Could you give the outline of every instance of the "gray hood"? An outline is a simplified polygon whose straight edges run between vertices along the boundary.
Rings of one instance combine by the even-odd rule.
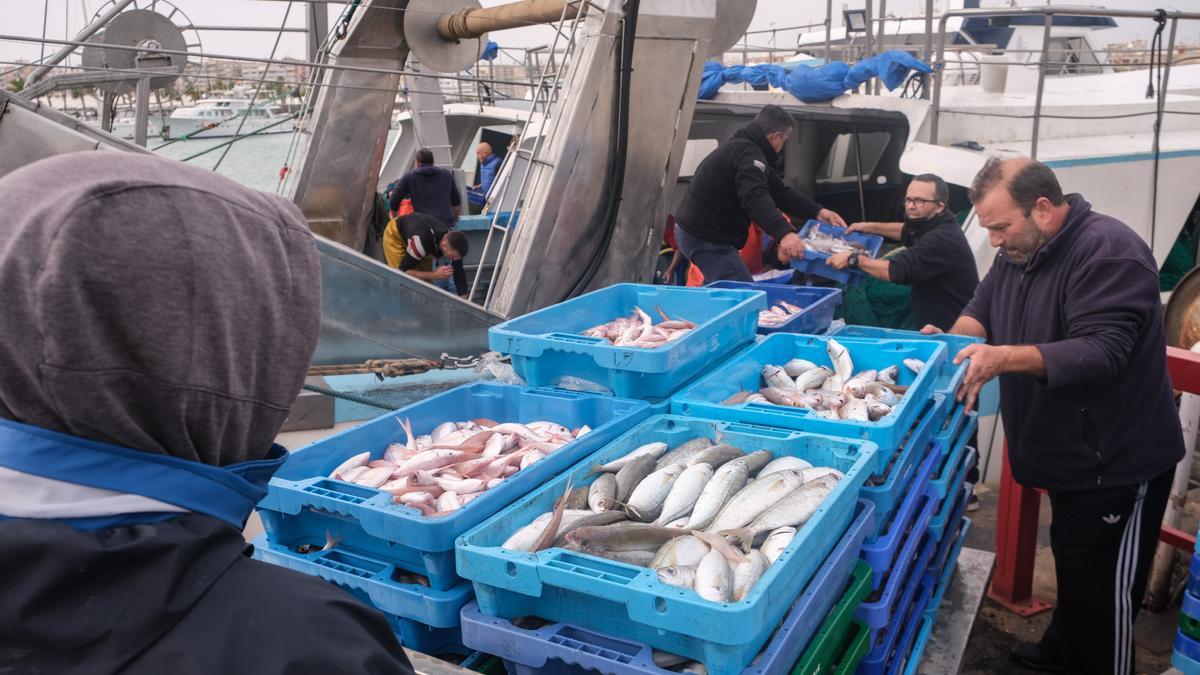
[[[317,340],[320,314],[319,265],[310,230],[295,205],[279,197],[248,189],[214,173],[162,158],[101,151],[64,155],[40,161],[0,178],[0,417],[99,441],[221,466],[260,457],[267,453],[302,383]]]

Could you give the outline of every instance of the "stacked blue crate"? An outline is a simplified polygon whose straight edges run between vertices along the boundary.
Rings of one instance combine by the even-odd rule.
[[[1179,614],[1178,624],[1172,657],[1172,666],[1189,675],[1200,675],[1200,532],[1197,534],[1197,550],[1193,552],[1193,556],[1189,566],[1189,576]]]

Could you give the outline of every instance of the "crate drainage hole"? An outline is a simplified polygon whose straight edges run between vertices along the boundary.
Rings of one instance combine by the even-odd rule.
[[[667,605],[665,599],[661,597],[656,597],[654,601],[654,607],[657,612],[661,614],[666,613]]]
[[[506,565],[506,571],[509,576],[515,578],[517,575],[517,568],[513,562],[508,562]]]

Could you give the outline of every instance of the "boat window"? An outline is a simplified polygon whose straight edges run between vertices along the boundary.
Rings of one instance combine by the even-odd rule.
[[[1046,73],[1050,75],[1101,73],[1102,68],[1095,54],[1084,37],[1052,37],[1049,43],[1045,68]]]
[[[838,135],[823,163],[817,177],[819,183],[829,183],[857,182],[855,169],[860,157],[856,155],[855,136],[851,132]],[[861,144],[861,175],[863,180],[868,180],[873,174],[878,163],[890,141],[890,134],[886,132],[864,132],[857,135]]]
[[[681,163],[679,178],[687,178],[693,176],[701,161],[718,147],[718,140],[709,138],[687,139]]]

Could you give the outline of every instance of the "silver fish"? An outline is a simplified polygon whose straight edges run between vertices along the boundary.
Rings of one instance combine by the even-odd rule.
[[[570,546],[577,550],[624,551],[646,551],[650,553],[647,564],[664,543],[674,538],[689,535],[687,531],[660,527],[641,523],[623,523],[614,525],[578,527],[566,537]]]
[[[741,527],[748,524],[779,501],[796,490],[804,484],[803,471],[793,470],[778,471],[749,484],[730,499],[706,530],[712,534]]]
[[[634,460],[620,469],[615,475],[617,486],[615,500],[618,505],[624,506],[630,495],[638,484],[653,472],[656,459],[653,455],[645,455]]]
[[[746,454],[739,448],[729,445],[723,443],[719,443],[704,450],[688,460],[686,463],[690,466],[701,464],[709,464],[714,470],[728,462],[742,457]]]
[[[749,550],[757,538],[779,528],[787,526],[800,527],[814,514],[839,481],[833,476],[827,476],[806,484],[765,511],[744,528],[724,531],[720,534],[733,540],[742,542],[743,550]]]
[[[674,565],[656,568],[657,577],[660,582],[668,585],[685,588],[693,588],[695,581],[697,568],[694,566],[675,566]]]
[[[591,510],[598,512],[605,511],[613,507],[617,489],[617,483],[615,474],[604,473],[593,482],[589,488],[588,499],[588,505]]]
[[[689,440],[681,444],[666,454],[661,456],[654,467],[656,471],[674,463],[682,463],[687,464],[691,458],[698,454],[705,449],[715,444],[710,438],[698,437]]]
[[[867,401],[868,420],[872,421],[876,421],[886,416],[891,413],[892,407],[884,403],[877,401]]]
[[[783,389],[772,387],[766,387],[759,391],[770,403],[777,405],[792,407],[800,407],[802,395],[797,389]]]
[[[829,338],[827,342],[827,352],[834,367],[834,375],[830,378],[835,386],[831,386],[827,382],[827,387],[835,391],[841,391],[846,382],[853,376],[853,362],[848,349],[834,338]]]
[[[797,531],[795,527],[789,526],[785,526],[772,531],[767,537],[760,549],[766,557],[769,564],[773,564],[786,549],[794,538]]]
[[[748,553],[749,560],[736,566],[733,570],[732,600],[736,602],[745,598],[766,570],[770,563],[762,552],[758,550],[753,550]]]
[[[919,359],[911,358],[903,359],[903,364],[915,374],[919,374],[925,366],[925,362]]]
[[[669,494],[675,482],[686,468],[682,463],[672,464],[650,474],[635,487],[626,504],[626,510],[631,519],[646,522],[654,520],[660,514],[664,502]]]
[[[890,406],[894,406],[898,403],[900,399],[891,389],[881,382],[874,382],[868,384],[865,389],[867,397],[872,398],[877,401]]]
[[[793,469],[802,470],[812,468],[813,465],[809,462],[798,457],[790,456],[782,456],[772,461],[761,469],[755,478],[762,478],[772,473],[787,469]]]
[[[713,469],[711,465],[704,463],[693,465],[685,469],[673,484],[669,493],[663,502],[661,514],[654,522],[660,526],[690,514],[696,501],[707,483],[713,477]]]
[[[803,359],[795,358],[784,364],[783,368],[788,376],[792,378],[797,378],[803,373],[818,367],[815,363]]]
[[[504,549],[518,551],[528,551],[532,549],[543,533],[552,518],[552,511],[542,514],[526,525],[514,532],[500,547]],[[575,521],[595,514],[589,510],[568,510],[563,511],[560,529]]]
[[[697,567],[695,578],[694,588],[701,598],[715,602],[725,603],[730,601],[732,593],[732,571],[729,564],[725,558],[719,551],[713,550],[708,553]]]
[[[830,377],[834,376],[834,371],[827,367],[822,366],[806,371],[796,378],[795,387],[802,391],[820,388]]]
[[[796,384],[792,378],[790,378],[784,369],[776,365],[768,364],[763,367],[761,373],[762,378],[767,387],[777,388],[783,390],[792,390],[796,388]]]
[[[745,485],[750,472],[747,462],[743,460],[736,460],[726,464],[716,471],[698,498],[686,526],[687,529],[702,529],[708,526],[716,517],[725,503]]]
[[[688,535],[674,538],[669,541],[659,548],[650,564],[655,569],[667,566],[696,566],[711,548],[697,537]]]
[[[867,390],[868,381],[857,376],[848,380],[843,386],[842,391],[849,396],[855,398],[863,398]]]
[[[893,365],[880,370],[878,380],[881,382],[888,384],[897,384],[899,375],[899,366]]]
[[[869,411],[865,401],[857,398],[851,398],[841,410],[843,419],[858,421],[869,421]]]
[[[628,464],[640,457],[649,455],[658,458],[667,450],[667,444],[659,442],[652,442],[641,446],[629,453],[621,457],[599,466],[595,467],[594,471],[601,472],[615,473]]]
[[[758,450],[732,462],[744,463],[748,470],[749,475],[753,476],[757,474],[773,459],[773,455],[770,451],[764,450]]]
[[[599,512],[593,512],[592,515],[569,521],[564,519],[558,530],[557,536],[552,545],[555,547],[564,548],[568,545],[567,535],[580,527],[599,526],[610,525],[627,520],[625,514],[617,509]]]

